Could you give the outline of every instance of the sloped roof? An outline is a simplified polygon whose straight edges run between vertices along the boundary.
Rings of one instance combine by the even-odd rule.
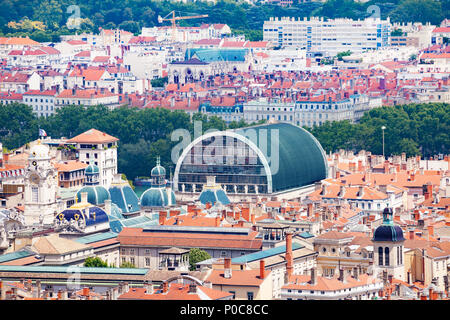
[[[91,129],[66,141],[68,143],[105,143],[118,141],[119,139],[100,131],[96,129]]]
[[[63,254],[85,250],[91,249],[91,247],[65,238],[61,238],[56,234],[52,234],[48,236],[41,237],[32,245],[33,249],[37,251],[39,254],[50,255]]]

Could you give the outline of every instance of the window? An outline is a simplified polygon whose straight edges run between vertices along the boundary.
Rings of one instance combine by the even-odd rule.
[[[252,292],[247,292],[247,300],[253,300],[254,296],[254,293]]]
[[[389,266],[390,261],[389,260],[389,247],[385,247],[385,265],[388,266]]]
[[[379,260],[378,262],[381,267],[383,264],[383,249],[384,248],[380,247],[378,248]]]
[[[150,266],[150,258],[145,258],[145,264],[146,266]]]
[[[32,202],[36,202],[35,203],[39,201],[38,189],[39,188],[35,187],[30,188],[32,189]]]
[[[135,260],[133,256],[132,258],[130,258],[131,265],[132,263],[134,265],[135,264]]]

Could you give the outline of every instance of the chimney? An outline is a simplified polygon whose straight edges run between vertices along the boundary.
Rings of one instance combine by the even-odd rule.
[[[343,185],[341,185],[340,188],[339,194],[338,196],[342,198],[345,194],[346,187]]]
[[[232,277],[231,260],[231,258],[224,258],[224,278],[226,278],[228,279]]]
[[[363,169],[362,160],[358,160],[358,172],[362,172]]]
[[[262,258],[262,260],[260,260],[260,279],[265,279],[265,262]]]
[[[215,227],[219,227],[220,226],[221,218],[220,216],[216,216],[215,219]]]
[[[427,227],[428,231],[428,236],[434,237],[434,226],[432,225],[430,225]]]
[[[327,185],[325,184],[323,184],[322,187],[321,195],[326,195],[327,189]]]
[[[111,213],[111,203],[112,203],[110,199],[106,199],[104,203],[105,203],[105,211],[109,216]]]
[[[311,270],[311,286],[315,286],[317,283],[317,271],[315,267],[314,266]]]
[[[189,284],[188,294],[189,293],[193,294],[197,293],[197,285],[192,283],[193,284]]]
[[[82,294],[83,296],[88,298],[90,295],[90,289],[88,287],[84,287],[82,291]]]
[[[355,280],[359,280],[359,273],[358,268],[355,267],[353,270],[353,276]]]
[[[344,271],[343,269],[339,269],[339,276],[338,280],[342,282],[345,282],[345,278]]]
[[[60,290],[58,290],[57,297],[58,300],[62,300],[62,291]]]
[[[3,282],[0,278],[0,300],[5,300],[5,296],[6,294]]]
[[[36,281],[36,285],[35,283],[36,289],[36,297],[39,298],[41,297],[41,280],[39,279],[37,280]]]
[[[313,205],[312,203],[308,203],[307,206],[307,215],[308,217],[312,217],[313,215]]]
[[[164,224],[166,220],[167,212],[165,211],[160,211],[159,214],[159,223],[160,225],[164,225]]]
[[[359,186],[358,195],[358,197],[362,197],[364,194],[364,186]]]
[[[409,233],[409,238],[410,240],[414,240],[415,238],[415,231],[414,230],[410,230]]]
[[[88,193],[86,192],[82,192],[81,195],[81,202],[83,203],[87,203],[88,201]]]
[[[246,207],[242,208],[242,219],[243,217],[246,221],[250,221],[250,208]]]
[[[288,231],[287,233],[286,231],[286,252],[285,256],[286,262],[286,277],[287,282],[285,280],[285,284],[286,283],[289,283],[293,270],[293,264],[292,245],[292,232]]]
[[[30,279],[29,278],[26,282],[25,289],[26,287],[26,290],[31,292],[32,290],[32,280]]]
[[[255,213],[252,213],[251,216],[251,222],[254,226],[256,224],[255,215]]]
[[[384,173],[387,174],[389,173],[389,162],[387,159],[384,164]]]
[[[169,288],[169,285],[167,281],[164,281],[162,285],[162,293],[167,293]]]

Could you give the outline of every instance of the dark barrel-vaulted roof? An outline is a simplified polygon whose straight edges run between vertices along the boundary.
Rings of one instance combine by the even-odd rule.
[[[302,128],[292,124],[280,122],[254,126],[236,130],[237,134],[244,135],[257,145],[259,149],[265,153],[268,160],[271,158],[272,143],[275,147],[274,150],[278,150],[278,155],[279,163],[277,172],[272,173],[272,192],[275,193],[281,191],[302,187],[327,178],[328,168],[325,152],[314,136]],[[257,143],[255,143],[253,136],[248,130],[256,130]],[[261,137],[267,140],[267,147],[261,148],[265,142],[260,140]],[[273,130],[278,130],[278,133],[271,134]],[[260,135],[260,130],[265,130],[264,134]]]

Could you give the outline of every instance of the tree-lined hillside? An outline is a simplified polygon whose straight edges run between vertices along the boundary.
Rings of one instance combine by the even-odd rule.
[[[180,25],[195,25],[201,23],[227,23],[235,32],[244,33],[252,40],[261,39],[263,22],[271,17],[279,17],[283,16],[298,17],[321,16],[327,18],[347,17],[354,19],[363,19],[370,16],[378,15],[384,19],[389,16],[393,22],[417,22],[438,24],[450,14],[450,0],[373,0],[363,3],[352,0],[330,0],[323,2],[298,3],[290,7],[282,7],[277,5],[261,4],[251,5],[245,2],[228,0],[219,0],[215,4],[204,1],[198,1],[191,3],[168,1],[142,0],[0,0],[0,34],[22,36],[27,35],[38,41],[58,41],[59,35],[85,31],[97,33],[100,27],[105,28],[119,28],[138,34],[142,27],[150,27],[158,25],[158,15],[164,16],[174,10],[180,15],[209,14],[208,18],[181,21]],[[73,22],[79,16],[80,20],[80,29],[71,29],[66,23]],[[72,7],[74,5],[78,6],[79,10]],[[379,9],[373,10],[375,4]]]

